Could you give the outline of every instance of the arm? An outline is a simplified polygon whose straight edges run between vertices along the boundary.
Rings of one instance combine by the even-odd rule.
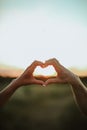
[[[87,90],[86,86],[82,83],[79,77],[78,77],[74,80],[76,80],[76,82],[72,82],[71,84],[73,92],[75,98],[77,103],[84,114],[87,115]]]
[[[14,80],[4,89],[0,92],[0,107],[4,105],[13,94],[20,86],[32,84],[43,84],[43,81],[35,79],[33,76],[33,72],[37,65],[38,66],[42,66],[43,64],[39,61],[34,61],[23,73],[21,76]]]
[[[0,93],[0,107],[4,105],[13,94],[19,86],[18,83],[18,79],[13,80],[5,89],[3,89]]]
[[[77,103],[79,106],[79,107],[84,114],[87,115],[87,89],[83,83],[81,81],[79,77],[67,69],[63,66],[55,59],[51,59],[47,61],[46,60],[45,66],[52,65],[53,65],[57,73],[57,77],[52,79],[48,79],[45,83],[45,85],[52,83],[67,83],[71,85],[75,99]]]

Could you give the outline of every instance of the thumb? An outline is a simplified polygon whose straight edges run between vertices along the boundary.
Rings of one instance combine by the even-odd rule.
[[[61,79],[57,77],[57,78],[48,79],[43,85],[45,86],[49,84],[56,83],[60,83],[65,84],[67,82],[63,80],[61,80]]]
[[[44,83],[44,81],[40,80],[36,80],[35,78],[34,83],[34,84],[38,84],[43,85]]]
[[[44,83],[44,87],[45,86],[49,84],[56,83],[58,82],[58,79],[56,78],[51,78],[53,79],[49,79]]]

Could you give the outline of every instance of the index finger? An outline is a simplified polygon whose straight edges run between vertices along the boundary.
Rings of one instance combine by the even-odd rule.
[[[36,67],[39,66],[43,67],[44,63],[40,61],[35,60],[30,66],[29,69],[30,67],[31,71],[32,73]]]
[[[54,59],[50,59],[46,61],[45,62],[45,66],[52,65],[53,65],[53,66],[57,72],[59,69],[58,69],[60,65],[59,61],[57,59],[53,58]]]

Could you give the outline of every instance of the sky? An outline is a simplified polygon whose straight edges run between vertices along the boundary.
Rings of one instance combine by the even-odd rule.
[[[86,59],[87,53],[87,1],[85,0],[1,0],[0,3],[0,64],[5,64],[14,66],[24,68],[31,64],[34,60],[37,60],[44,61],[54,57],[58,59],[65,67],[70,67],[87,68],[87,63]]]

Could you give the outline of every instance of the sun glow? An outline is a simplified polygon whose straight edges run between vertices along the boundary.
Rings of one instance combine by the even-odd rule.
[[[40,76],[38,75],[43,76],[56,76],[57,74],[57,73],[52,65],[47,66],[49,67],[43,68],[42,68],[39,66],[36,67],[33,74],[35,76]]]
[[[26,0],[24,0],[24,3],[20,3],[18,1],[18,7],[14,4],[15,2],[14,1],[10,2],[10,0],[8,0],[7,9],[6,6],[6,2],[3,9],[3,12],[1,9],[0,18],[0,41],[1,45],[0,50],[0,61],[1,63],[15,66],[23,68],[25,68],[35,60],[41,60],[39,61],[47,60],[51,58],[55,58],[59,60],[65,67],[71,67],[73,66],[83,68],[83,67],[87,67],[87,63],[84,57],[87,55],[87,29],[86,14],[87,10],[84,4],[83,14],[81,14],[82,10],[82,7],[80,11],[80,6],[83,7],[82,5],[78,6],[76,1],[72,2],[71,2],[62,6],[61,7],[61,2],[58,2],[58,0],[55,2],[50,1],[50,2],[37,0],[38,2],[35,0],[32,2],[28,1],[30,2],[26,4],[24,9],[24,4]],[[17,8],[21,5],[20,4],[23,4],[23,8]],[[75,9],[75,5],[76,3],[76,7]]]

